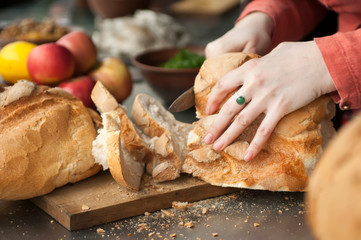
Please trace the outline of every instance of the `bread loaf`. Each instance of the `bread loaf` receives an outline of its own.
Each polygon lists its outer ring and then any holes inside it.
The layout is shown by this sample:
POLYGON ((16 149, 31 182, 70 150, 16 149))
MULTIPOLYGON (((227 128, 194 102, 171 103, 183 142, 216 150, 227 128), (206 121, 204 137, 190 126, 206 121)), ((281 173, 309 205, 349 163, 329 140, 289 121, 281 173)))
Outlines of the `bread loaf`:
POLYGON ((312 230, 316 238, 320 240, 357 239, 361 239, 361 230, 360 226, 361 218, 361 113, 360 113, 340 129, 325 150, 310 179, 309 190, 306 196, 307 215, 312 230))
POLYGON ((89 113, 80 100, 59 88, 50 88, 43 86, 37 86, 33 83, 28 81, 20 81, 14 85, 1 88, 0 93, 0 199, 14 200, 30 198, 48 193, 58 187, 84 179, 98 172, 102 168, 95 164, 91 153, 92 143, 96 136, 96 129, 89 113))
POLYGON ((168 111, 157 101, 153 98, 145 94, 138 94, 133 102, 132 111, 132 118, 134 121, 152 140, 151 146, 155 156, 147 165, 147 169, 156 182, 161 182, 175 179, 180 176, 181 168, 187 153, 187 135, 193 127, 192 124, 184 123, 176 120, 172 114, 168 111))
POLYGON ((258 189, 264 189, 274 191, 304 191, 307 187, 309 176, 328 141, 334 135, 334 129, 331 120, 335 111, 335 105, 329 97, 323 96, 305 107, 287 115, 280 121, 262 151, 252 161, 248 162, 243 161, 245 151, 252 140, 258 127, 264 116, 260 116, 230 145, 220 152, 214 151, 211 145, 204 144, 202 140, 214 119, 215 115, 209 116, 205 115, 205 107, 210 91, 217 81, 225 74, 248 60, 259 56, 240 53, 229 53, 218 57, 207 59, 201 68, 195 82, 195 93, 197 116, 202 119, 194 123, 194 130, 190 132, 188 139, 188 154, 182 168, 183 171, 214 185, 258 189))

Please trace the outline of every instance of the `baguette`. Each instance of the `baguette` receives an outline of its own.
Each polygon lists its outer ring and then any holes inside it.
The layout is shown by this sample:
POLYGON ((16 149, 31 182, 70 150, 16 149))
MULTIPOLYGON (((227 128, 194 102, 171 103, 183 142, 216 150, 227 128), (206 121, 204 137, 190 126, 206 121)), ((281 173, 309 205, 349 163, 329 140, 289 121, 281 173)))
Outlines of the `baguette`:
POLYGON ((91 153, 92 143, 96 136, 96 128, 91 116, 80 100, 59 88, 50 88, 43 86, 38 86, 28 81, 20 81, 14 85, 7 87, 1 87, 0 94, 0 199, 14 200, 30 198, 46 194, 63 185, 76 182, 93 175, 102 168, 95 163, 91 153))
POLYGON ((137 94, 133 103, 131 114, 132 118, 137 125, 137 126, 141 128, 145 134, 149 136, 153 141, 152 146, 155 156, 147 165, 147 169, 152 175, 154 181, 159 182, 167 181, 175 179, 179 177, 184 160, 187 154, 187 135, 193 128, 192 124, 184 123, 176 120, 172 114, 168 111, 157 101, 153 98, 145 94, 137 94))

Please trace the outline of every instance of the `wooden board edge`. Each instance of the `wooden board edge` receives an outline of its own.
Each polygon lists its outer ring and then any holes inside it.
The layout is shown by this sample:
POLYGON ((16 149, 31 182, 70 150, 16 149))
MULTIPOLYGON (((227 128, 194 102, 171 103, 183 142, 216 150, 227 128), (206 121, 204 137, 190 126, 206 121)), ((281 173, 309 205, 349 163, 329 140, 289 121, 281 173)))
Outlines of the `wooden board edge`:
POLYGON ((32 202, 50 216, 54 219, 64 227, 69 230, 71 229, 71 217, 69 213, 68 213, 66 209, 63 209, 59 206, 54 205, 56 204, 48 204, 47 201, 51 201, 49 197, 48 199, 47 196, 40 196, 42 197, 38 197, 30 199, 31 203, 32 202))
POLYGON ((43 200, 33 199, 34 203, 51 216, 67 229, 70 231, 79 230, 90 227, 119 220, 144 214, 146 212, 152 212, 172 207, 172 201, 189 202, 193 202, 230 193, 239 191, 241 189, 233 188, 226 188, 215 186, 206 183, 204 184, 187 189, 183 189, 164 193, 157 195, 146 197, 146 201, 142 198, 127 202, 90 211, 86 211, 72 215, 63 210, 47 208, 45 203, 43 200))

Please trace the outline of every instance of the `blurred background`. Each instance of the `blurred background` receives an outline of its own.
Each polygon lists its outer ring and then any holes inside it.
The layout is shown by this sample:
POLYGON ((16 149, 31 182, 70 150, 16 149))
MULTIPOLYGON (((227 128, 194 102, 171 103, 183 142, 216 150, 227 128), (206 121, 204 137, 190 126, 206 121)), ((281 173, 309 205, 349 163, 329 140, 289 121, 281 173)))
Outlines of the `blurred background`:
MULTIPOLYGON (((2 28, 10 23, 19 22, 25 18, 33 18, 40 22, 45 18, 51 18, 59 24, 84 29, 98 39, 107 34, 107 26, 112 25, 114 33, 121 37, 123 33, 133 40, 137 37, 142 38, 142 46, 147 45, 152 48, 152 41, 159 46, 162 44, 175 45, 190 44, 205 45, 209 40, 220 36, 233 25, 235 20, 239 13, 240 7, 248 1, 236 0, 225 0, 221 1, 215 0, 2 0, 0 3, 0 27, 2 28), (149 36, 149 31, 158 37, 157 42, 149 36), (141 10, 148 10, 152 12, 146 14, 141 10), (136 18, 133 22, 126 18, 136 18), (173 34, 179 34, 173 37, 178 39, 171 39, 173 34), (148 21, 146 26, 143 21, 148 21), (163 33, 167 30, 167 34, 163 33)), ((118 41, 123 43, 128 39, 120 39, 118 36, 118 41)), ((113 51, 122 52, 121 48, 113 51)))
MULTIPOLYGON (((170 50, 174 54, 166 57, 171 58, 180 49, 188 47, 196 47, 202 51, 207 43, 219 37, 231 28, 241 11, 248 1, 236 0, 103 0, 4 0, 0 2, 0 48, 11 42, 22 40, 29 41, 38 44, 49 42, 54 42, 69 32, 79 30, 85 31, 96 45, 98 62, 107 57, 119 58, 128 66, 132 76, 133 83, 145 81, 154 92, 155 97, 159 97, 164 104, 169 106, 172 101, 183 92, 192 86, 199 68, 194 66, 192 71, 188 70, 167 70, 153 67, 159 63, 159 59, 167 60, 159 52, 155 52, 143 62, 139 64, 132 63, 132 59, 141 54, 153 50, 170 50)), ((145 59, 141 57, 137 59, 145 59)))

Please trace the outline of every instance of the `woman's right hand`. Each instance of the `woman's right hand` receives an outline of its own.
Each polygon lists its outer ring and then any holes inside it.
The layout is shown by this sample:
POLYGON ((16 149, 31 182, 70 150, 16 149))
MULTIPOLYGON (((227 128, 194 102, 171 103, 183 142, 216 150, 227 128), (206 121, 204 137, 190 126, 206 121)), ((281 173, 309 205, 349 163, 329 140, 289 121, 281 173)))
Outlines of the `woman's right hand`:
POLYGON ((207 58, 217 56, 227 52, 235 52, 256 53, 260 55, 264 55, 270 51, 271 43, 271 38, 273 30, 273 20, 269 16, 264 13, 260 12, 255 12, 248 15, 239 21, 234 27, 221 37, 207 44, 205 52, 207 58))

